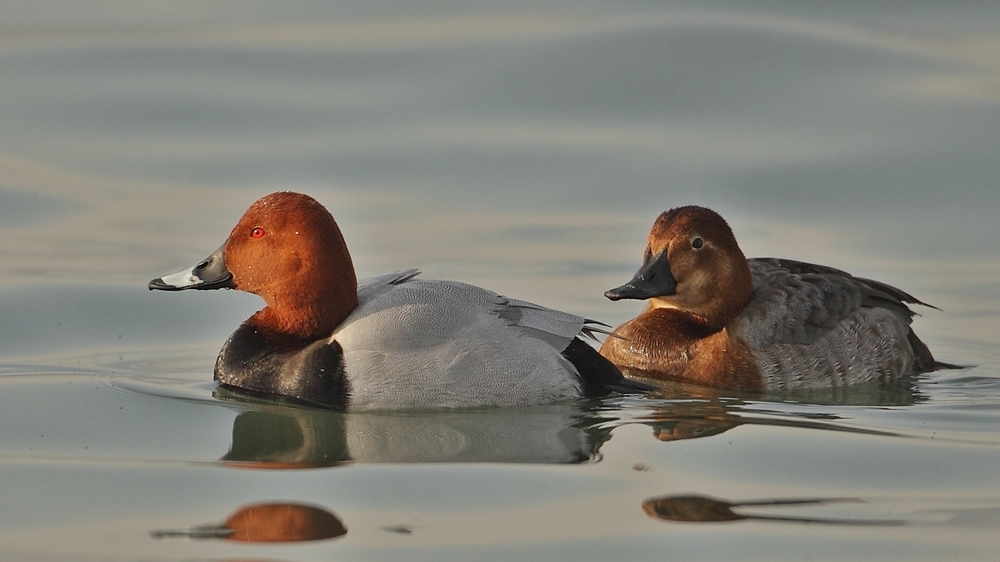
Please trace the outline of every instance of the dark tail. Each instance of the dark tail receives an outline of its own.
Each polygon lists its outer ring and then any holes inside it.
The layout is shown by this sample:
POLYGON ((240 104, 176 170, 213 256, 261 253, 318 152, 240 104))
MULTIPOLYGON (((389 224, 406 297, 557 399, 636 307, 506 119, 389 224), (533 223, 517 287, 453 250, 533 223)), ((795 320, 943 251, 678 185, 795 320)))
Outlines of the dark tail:
POLYGON ((966 369, 972 367, 969 365, 960 365, 952 364, 938 361, 934 361, 934 370, 949 370, 966 369))
POLYGON ((910 330, 908 334, 908 341, 915 356, 915 367, 918 372, 929 372, 939 370, 964 369, 969 366, 957 365, 941 362, 934 359, 928 347, 910 330))
POLYGON ((646 392, 657 388, 653 386, 625 378, 617 367, 603 356, 594 348, 578 338, 574 338, 566 349, 562 352, 563 356, 575 366, 579 374, 580 383, 585 397, 599 397, 615 392, 626 394, 646 392))

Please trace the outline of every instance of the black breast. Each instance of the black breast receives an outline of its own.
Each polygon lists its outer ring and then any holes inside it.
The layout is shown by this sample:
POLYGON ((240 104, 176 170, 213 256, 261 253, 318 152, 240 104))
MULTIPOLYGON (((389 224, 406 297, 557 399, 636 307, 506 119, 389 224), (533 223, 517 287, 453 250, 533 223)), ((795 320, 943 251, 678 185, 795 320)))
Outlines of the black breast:
POLYGON ((328 343, 326 338, 314 341, 306 341, 268 333, 246 322, 233 334, 222 348, 215 367, 215 380, 235 391, 268 398, 334 409, 345 409, 348 403, 350 389, 344 374, 343 351, 339 343, 333 341, 328 343))

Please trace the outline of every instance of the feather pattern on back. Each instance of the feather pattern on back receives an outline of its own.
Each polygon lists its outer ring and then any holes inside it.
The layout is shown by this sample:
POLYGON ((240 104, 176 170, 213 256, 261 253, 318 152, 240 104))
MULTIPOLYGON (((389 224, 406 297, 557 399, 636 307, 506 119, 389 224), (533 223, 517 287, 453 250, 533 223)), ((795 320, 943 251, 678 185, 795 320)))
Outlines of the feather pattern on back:
POLYGON ((344 348, 345 369, 352 393, 352 408, 415 408, 432 402, 444 407, 489 404, 502 405, 552 402, 553 397, 581 394, 574 367, 560 354, 585 326, 584 318, 508 298, 478 287, 456 282, 417 280, 415 270, 370 279, 359 287, 359 305, 331 336, 344 348), (397 374, 407 377, 405 385, 392 378, 397 374))
POLYGON ((753 277, 754 293, 752 300, 730 326, 732 335, 741 339, 754 355, 768 389, 789 389, 821 385, 843 386, 867 382, 914 370, 914 357, 906 340, 913 312, 905 303, 922 303, 906 293, 886 284, 852 276, 838 269, 801 262, 771 258, 755 258, 747 260, 753 277))

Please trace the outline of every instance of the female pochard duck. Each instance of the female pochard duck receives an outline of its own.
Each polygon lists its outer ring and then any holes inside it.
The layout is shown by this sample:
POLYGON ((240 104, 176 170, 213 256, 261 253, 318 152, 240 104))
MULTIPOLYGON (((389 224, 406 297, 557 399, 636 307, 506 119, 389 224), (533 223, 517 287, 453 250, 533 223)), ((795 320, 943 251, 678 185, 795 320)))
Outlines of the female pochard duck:
POLYGON ((641 267, 630 282, 604 293, 610 299, 646 299, 649 303, 640 315, 617 328, 599 351, 628 374, 752 392, 851 385, 935 369, 936 364, 930 352, 909 327, 913 313, 906 303, 923 304, 911 295, 880 282, 855 277, 837 269, 794 261, 770 258, 745 259, 728 224, 720 215, 704 207, 686 206, 661 213, 650 231, 641 267))
POLYGON ((215 379, 227 387, 254 394, 336 409, 395 409, 537 404, 642 388, 623 378, 617 368, 581 339, 600 329, 584 318, 501 296, 488 290, 456 282, 417 280, 417 269, 380 276, 358 284, 352 261, 340 229, 328 211, 310 196, 281 191, 261 198, 246 211, 222 247, 193 268, 149 282, 149 289, 170 290, 231 288, 260 295, 267 306, 245 321, 223 346, 215 366, 215 379))

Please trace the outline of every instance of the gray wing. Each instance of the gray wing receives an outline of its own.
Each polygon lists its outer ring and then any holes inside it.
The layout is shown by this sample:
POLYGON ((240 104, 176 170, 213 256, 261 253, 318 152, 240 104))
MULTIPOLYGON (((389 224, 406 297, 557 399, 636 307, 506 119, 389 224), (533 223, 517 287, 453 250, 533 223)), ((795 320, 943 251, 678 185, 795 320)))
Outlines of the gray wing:
POLYGON ((358 297, 359 303, 367 302, 388 291, 394 286, 404 283, 418 276, 422 272, 418 269, 412 268, 378 276, 364 280, 358 287, 358 297))
POLYGON ((906 304, 924 304, 909 294, 883 283, 853 276, 846 272, 834 268, 790 260, 771 258, 756 258, 748 260, 753 278, 754 292, 751 301, 734 323, 732 329, 752 349, 760 349, 777 344, 813 344, 839 324, 864 308, 883 309, 891 313, 905 326, 909 325, 914 313, 906 304))
POLYGON ((359 305, 331 337, 343 346, 347 376, 352 385, 352 407, 371 409, 437 406, 441 407, 543 403, 580 395, 580 384, 574 368, 561 354, 588 323, 584 318, 502 296, 481 288, 457 282, 414 280, 415 272, 403 272, 366 281, 359 288, 359 305))
MULTIPOLYGON (((600 323, 571 314, 551 309, 526 301, 509 298, 476 286, 450 281, 422 281, 413 279, 421 272, 415 268, 368 279, 358 287, 359 306, 351 316, 351 321, 355 322, 371 314, 381 315, 392 309, 397 314, 399 309, 413 306, 420 307, 423 312, 439 311, 423 315, 429 324, 420 327, 437 332, 442 337, 451 337, 450 327, 464 330, 467 326, 489 324, 498 321, 510 327, 521 328, 529 335, 543 339, 561 351, 578 335, 592 336, 592 332, 601 332, 600 323)), ((407 324, 424 324, 420 316, 413 316, 407 324)), ((394 313, 390 323, 398 325, 401 317, 394 313)))
POLYGON ((525 301, 505 297, 498 295, 494 303, 496 315, 505 321, 511 326, 516 326, 529 331, 532 335, 548 342, 559 351, 563 351, 575 337, 583 335, 592 338, 594 332, 603 332, 599 322, 588 320, 582 317, 544 307, 525 301))

